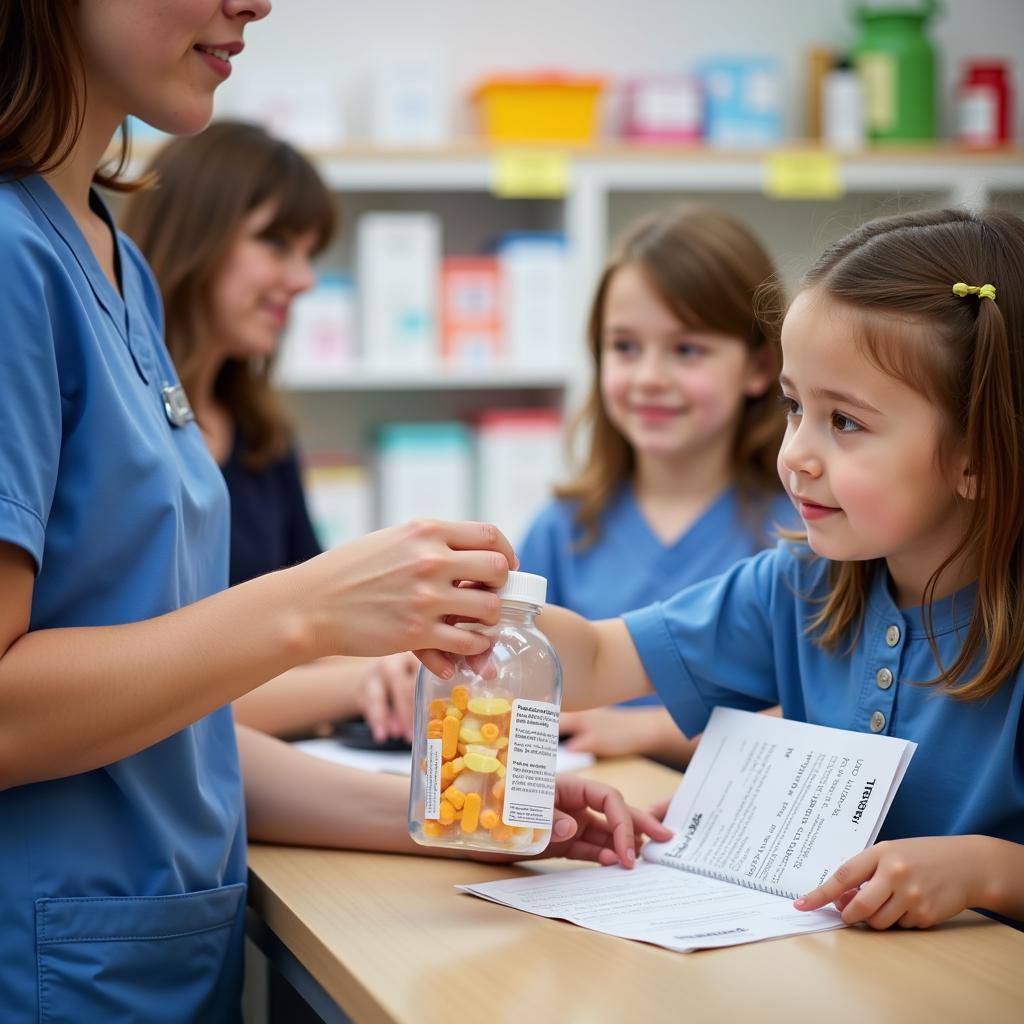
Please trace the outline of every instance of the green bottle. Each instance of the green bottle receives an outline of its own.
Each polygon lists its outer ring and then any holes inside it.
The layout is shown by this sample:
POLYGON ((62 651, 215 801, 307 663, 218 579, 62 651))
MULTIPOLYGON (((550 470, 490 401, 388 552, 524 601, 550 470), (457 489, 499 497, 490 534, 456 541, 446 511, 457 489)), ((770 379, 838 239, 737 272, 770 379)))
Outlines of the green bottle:
POLYGON ((864 87, 866 125, 870 140, 880 142, 932 140, 937 136, 935 51, 925 33, 926 22, 938 12, 938 0, 924 0, 916 7, 872 7, 860 2, 852 7, 852 14, 860 24, 860 36, 853 48, 854 59, 864 87))

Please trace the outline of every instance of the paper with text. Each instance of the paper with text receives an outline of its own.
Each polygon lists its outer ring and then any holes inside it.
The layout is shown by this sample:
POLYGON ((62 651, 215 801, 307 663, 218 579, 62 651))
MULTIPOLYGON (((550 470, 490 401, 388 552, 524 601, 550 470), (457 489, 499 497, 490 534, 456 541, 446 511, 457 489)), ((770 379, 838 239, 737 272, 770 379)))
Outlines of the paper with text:
POLYGON ((842 927, 841 916, 832 908, 810 913, 794 910, 791 900, 817 886, 842 863, 873 842, 917 745, 896 738, 850 732, 722 708, 716 709, 665 818, 676 835, 666 843, 648 844, 636 869, 586 868, 457 888, 512 908, 548 917, 564 919, 587 928, 684 952, 842 927))

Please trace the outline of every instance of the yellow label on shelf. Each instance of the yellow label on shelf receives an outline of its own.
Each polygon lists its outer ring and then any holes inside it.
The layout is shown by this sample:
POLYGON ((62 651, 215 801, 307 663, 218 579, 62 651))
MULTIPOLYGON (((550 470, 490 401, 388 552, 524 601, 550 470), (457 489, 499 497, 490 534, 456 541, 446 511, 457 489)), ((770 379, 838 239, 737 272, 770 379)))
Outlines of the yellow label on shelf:
POLYGON ((495 195, 504 198, 563 198, 569 190, 570 166, 568 155, 563 151, 540 150, 502 150, 495 155, 492 167, 492 190, 495 195))
POLYGON ((781 152, 769 156, 765 165, 764 191, 769 197, 781 199, 832 199, 841 197, 845 192, 840 163, 835 155, 825 152, 781 152))

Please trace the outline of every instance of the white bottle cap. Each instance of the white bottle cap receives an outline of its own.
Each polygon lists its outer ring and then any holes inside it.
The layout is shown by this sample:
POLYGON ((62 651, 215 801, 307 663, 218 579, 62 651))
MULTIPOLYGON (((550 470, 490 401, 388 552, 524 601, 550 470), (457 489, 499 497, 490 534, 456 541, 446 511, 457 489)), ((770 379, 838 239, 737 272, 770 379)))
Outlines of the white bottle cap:
POLYGON ((535 574, 510 570, 505 584, 497 591, 497 595, 501 601, 518 601, 540 606, 544 604, 546 600, 547 581, 545 577, 535 574))

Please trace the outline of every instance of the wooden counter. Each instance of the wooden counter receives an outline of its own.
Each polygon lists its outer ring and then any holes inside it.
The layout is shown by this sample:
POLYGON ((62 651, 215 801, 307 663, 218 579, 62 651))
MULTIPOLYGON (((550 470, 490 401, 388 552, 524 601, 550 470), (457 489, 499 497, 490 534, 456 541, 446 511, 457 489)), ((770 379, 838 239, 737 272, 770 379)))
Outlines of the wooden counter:
MULTIPOLYGON (((524 869, 427 858, 254 845, 249 853, 251 933, 277 967, 291 962, 293 983, 329 1018, 345 1018, 322 1008, 333 1003, 356 1022, 402 1022, 406 1024, 542 1024, 666 1022, 677 1024, 821 1020, 872 1024, 951 1021, 1017 1022, 1024 1012, 1024 934, 969 912, 933 930, 876 932, 854 928, 684 955, 512 910, 452 890, 454 884, 511 877, 524 869)), ((615 783, 634 804, 644 805, 675 790, 677 774, 638 758, 602 763, 585 774, 615 783)))

